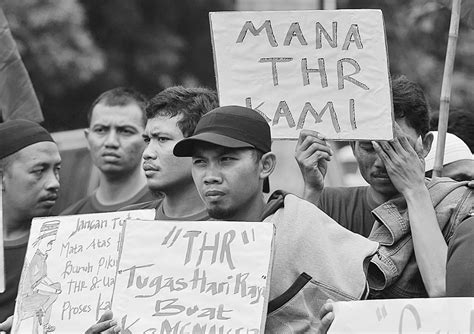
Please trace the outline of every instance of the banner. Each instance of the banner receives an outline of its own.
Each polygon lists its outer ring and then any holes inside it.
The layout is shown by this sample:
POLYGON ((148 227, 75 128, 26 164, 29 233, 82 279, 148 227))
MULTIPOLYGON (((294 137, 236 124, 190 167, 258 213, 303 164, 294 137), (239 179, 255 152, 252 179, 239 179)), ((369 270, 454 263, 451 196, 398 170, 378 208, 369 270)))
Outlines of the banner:
POLYGON ((210 16, 215 68, 220 105, 240 105, 252 108, 261 113, 271 126, 273 139, 297 138, 301 129, 311 129, 320 132, 329 139, 342 140, 362 139, 371 140, 388 140, 393 138, 393 112, 384 23, 381 10, 315 10, 305 11, 212 12, 210 16))
POLYGON ((395 333, 399 334, 408 333, 464 333, 469 334, 474 333, 474 298, 432 298, 430 299, 400 299, 339 302, 334 303, 334 310, 335 318, 327 334, 342 333, 395 333))
POLYGON ((125 221, 132 218, 143 219, 154 219, 155 209, 119 212, 51 217, 34 218, 32 222, 29 241, 16 302, 12 333, 74 333, 83 332, 96 321, 105 310, 111 309, 111 302, 116 276, 120 235, 125 221))
POLYGON ((124 228, 124 237, 113 303, 114 315, 120 317, 119 324, 126 333, 246 333, 255 334, 264 332, 264 323, 268 301, 272 247, 274 232, 273 224, 260 222, 230 222, 210 221, 206 222, 148 221, 128 221, 124 228))

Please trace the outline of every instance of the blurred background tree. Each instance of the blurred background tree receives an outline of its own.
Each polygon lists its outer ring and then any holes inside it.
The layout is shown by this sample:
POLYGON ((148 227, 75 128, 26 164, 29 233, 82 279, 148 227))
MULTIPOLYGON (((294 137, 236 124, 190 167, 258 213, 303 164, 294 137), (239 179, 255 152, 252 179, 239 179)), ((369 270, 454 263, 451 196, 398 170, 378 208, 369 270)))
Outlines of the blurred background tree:
MULTIPOLYGON (((149 96, 170 85, 181 84, 186 86, 201 85, 215 88, 213 60, 208 18, 208 11, 234 10, 236 0, 162 0, 158 1, 142 0, 0 0, 0 5, 4 10, 41 104, 45 119, 45 126, 52 131, 75 129, 87 126, 85 113, 92 101, 102 92, 113 87, 124 85, 135 87, 149 96)), ((391 75, 402 74, 423 85, 434 113, 438 108, 449 27, 450 11, 441 0, 393 1, 359 0, 338 0, 337 8, 381 8, 384 14, 387 34, 391 75)), ((474 102, 474 75, 473 56, 474 30, 461 21, 457 50, 451 100, 451 107, 470 109, 474 102)))

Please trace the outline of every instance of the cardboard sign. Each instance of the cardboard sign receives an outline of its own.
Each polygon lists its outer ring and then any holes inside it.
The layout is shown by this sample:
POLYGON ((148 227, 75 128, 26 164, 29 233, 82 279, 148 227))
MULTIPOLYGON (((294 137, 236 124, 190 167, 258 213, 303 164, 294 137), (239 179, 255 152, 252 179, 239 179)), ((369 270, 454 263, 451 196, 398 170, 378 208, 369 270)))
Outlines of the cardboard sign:
POLYGON ((433 298, 431 299, 401 299, 340 302, 334 303, 335 318, 328 333, 395 333, 399 334, 408 333, 474 333, 474 298, 433 298))
POLYGON ((222 222, 218 221, 198 222, 157 221, 153 222, 128 221, 124 229, 124 240, 113 302, 113 313, 120 317, 119 325, 129 333, 263 333, 269 289, 268 289, 273 237, 274 233, 273 224, 260 222, 222 222))
POLYGON ((28 245, 16 303, 12 333, 81 333, 94 324, 104 311, 110 309, 118 261, 118 247, 123 225, 127 219, 154 219, 155 209, 119 212, 52 217, 33 218, 28 245))
POLYGON ((393 117, 384 23, 381 10, 317 10, 309 11, 213 12, 210 16, 215 68, 220 105, 241 105, 255 109, 265 117, 272 129, 272 137, 276 139, 297 138, 301 129, 313 129, 325 135, 328 139, 343 140, 357 139, 386 140, 393 138, 392 122, 393 117))

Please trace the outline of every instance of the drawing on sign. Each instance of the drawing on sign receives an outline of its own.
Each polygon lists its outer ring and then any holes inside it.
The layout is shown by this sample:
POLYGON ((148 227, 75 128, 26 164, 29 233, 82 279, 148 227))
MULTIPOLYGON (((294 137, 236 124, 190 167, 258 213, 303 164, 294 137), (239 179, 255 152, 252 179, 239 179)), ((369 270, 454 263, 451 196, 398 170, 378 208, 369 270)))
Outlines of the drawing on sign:
POLYGON ((52 282, 48 276, 46 259, 55 241, 59 226, 59 220, 52 221, 45 221, 40 228, 40 234, 34 242, 32 246, 37 247, 34 255, 29 263, 25 261, 24 270, 25 274, 22 279, 19 293, 21 297, 18 309, 19 314, 14 328, 19 328, 19 322, 32 318, 33 324, 33 333, 49 333, 55 331, 55 327, 50 322, 53 305, 62 291, 60 282, 52 282))
POLYGON ((391 138, 392 110, 383 21, 381 12, 370 10, 344 11, 239 12, 210 14, 218 91, 221 104, 244 105, 257 111, 271 124, 272 138, 297 138, 297 129, 310 128, 322 132, 330 139, 360 139, 391 138))
POLYGON ((33 333, 76 333, 79 327, 84 329, 96 322, 105 310, 110 310, 118 263, 119 247, 123 224, 126 220, 135 218, 153 219, 155 210, 138 210, 91 214, 51 217, 37 217, 32 220, 29 240, 15 307, 13 334, 33 333))

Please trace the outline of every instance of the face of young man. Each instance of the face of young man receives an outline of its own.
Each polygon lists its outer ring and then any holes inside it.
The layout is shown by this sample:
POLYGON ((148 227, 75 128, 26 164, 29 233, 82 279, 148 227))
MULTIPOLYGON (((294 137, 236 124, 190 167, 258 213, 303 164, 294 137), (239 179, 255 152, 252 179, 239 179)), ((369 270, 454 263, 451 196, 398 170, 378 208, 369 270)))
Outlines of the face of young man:
POLYGON ((91 117, 90 126, 85 132, 94 165, 103 173, 110 176, 118 176, 127 175, 140 167, 142 153, 145 146, 142 138, 142 134, 144 129, 143 122, 143 114, 138 105, 134 103, 124 106, 110 106, 100 103, 93 108, 91 117))
POLYGON ((143 137, 147 145, 143 153, 143 167, 147 180, 148 187, 155 192, 159 191, 165 193, 172 191, 178 191, 193 184, 191 172, 191 158, 187 157, 177 157, 173 155, 173 149, 177 142, 184 138, 183 134, 176 123, 180 121, 182 116, 179 115, 174 117, 160 116, 154 118, 148 119, 143 137))
POLYGON ((4 194, 4 204, 14 211, 21 214, 25 219, 30 219, 37 216, 45 216, 49 214, 57 198, 59 189, 59 173, 61 161, 58 149, 56 144, 52 142, 39 142, 24 148, 15 154, 11 162, 7 167, 3 174, 4 194))
POLYGON ((260 172, 259 163, 255 157, 256 153, 253 149, 234 149, 206 143, 196 143, 192 159, 193 167, 192 165, 193 178, 201 197, 205 203, 209 214, 213 218, 225 220, 234 218, 242 215, 242 212, 252 209, 256 201, 262 201, 262 180, 260 177, 260 172))
MULTIPOLYGON (((356 141, 353 145, 353 151, 359 166, 361 174, 370 186, 376 200, 383 203, 399 193, 392 183, 382 161, 375 151, 370 141, 356 141)), ((414 147, 419 137, 414 128, 409 126, 404 119, 395 120, 412 145, 414 147)))

